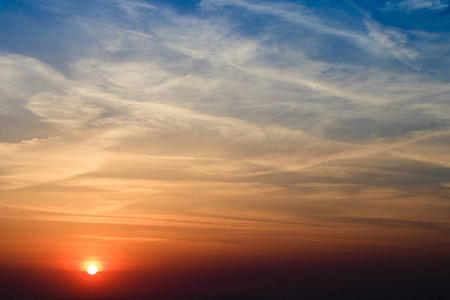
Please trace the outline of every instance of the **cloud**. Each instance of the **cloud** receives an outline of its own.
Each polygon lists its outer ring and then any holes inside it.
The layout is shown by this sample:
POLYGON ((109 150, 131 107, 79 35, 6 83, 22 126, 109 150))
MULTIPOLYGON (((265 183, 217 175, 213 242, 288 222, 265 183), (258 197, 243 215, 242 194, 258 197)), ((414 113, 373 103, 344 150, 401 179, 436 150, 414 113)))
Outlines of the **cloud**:
POLYGON ((107 236, 87 235, 81 235, 76 237, 85 239, 104 240, 109 241, 130 242, 140 242, 138 243, 145 242, 156 242, 165 240, 166 239, 159 238, 139 237, 127 237, 107 236))
POLYGON ((391 28, 382 29, 380 24, 378 24, 372 20, 363 20, 368 31, 368 35, 361 30, 357 30, 331 23, 329 20, 320 16, 304 6, 299 4, 275 3, 261 2, 257 3, 245 0, 217 1, 203 0, 200 5, 204 10, 213 10, 219 7, 234 6, 247 10, 257 14, 276 16, 288 22, 294 23, 306 28, 310 29, 320 34, 334 36, 338 38, 346 40, 367 51, 382 56, 386 55, 386 51, 399 61, 406 62, 409 60, 413 60, 418 56, 418 52, 406 46, 406 35, 398 31, 391 28))
POLYGON ((325 34, 337 35, 341 37, 359 40, 365 40, 364 36, 359 34, 359 33, 332 27, 327 25, 317 16, 304 6, 299 4, 289 4, 285 2, 279 3, 281 4, 264 2, 256 4, 254 2, 242 0, 222 0, 218 1, 204 0, 199 4, 203 9, 208 10, 230 5, 240 7, 254 12, 260 14, 266 14, 275 15, 290 22, 293 22, 325 34))
POLYGON ((400 32, 393 29, 389 29, 381 30, 380 25, 371 20, 366 20, 365 23, 369 33, 369 36, 373 38, 376 43, 379 47, 388 51, 392 54, 392 56, 403 62, 416 59, 419 54, 415 50, 407 48, 405 45, 407 42, 407 36, 400 32))
MULTIPOLYGON (((449 121, 447 110, 450 88, 444 77, 430 71, 423 55, 447 43, 440 32, 422 36, 376 20, 367 13, 348 17, 358 25, 351 27, 304 5, 233 0, 229 1, 201 1, 201 11, 185 14, 141 2, 119 1, 105 8, 98 1, 73 15, 54 1, 50 15, 66 13, 61 25, 69 35, 52 37, 62 39, 61 62, 55 62, 51 53, 1 53, 0 58, 1 127, 9 129, 0 133, 0 178, 3 207, 41 211, 26 217, 81 222, 145 224, 149 226, 229 230, 250 238, 256 232, 284 230, 291 226, 304 233, 311 227, 328 228, 319 234, 331 236, 333 230, 343 232, 355 224, 405 229, 438 228, 448 216, 443 212, 448 194, 448 149, 449 121), (425 211, 426 215, 411 223, 415 215, 425 211), (257 18, 251 22, 244 15, 257 18), (68 210, 76 215, 64 215, 68 210)), ((434 55, 445 60, 438 50, 434 55)))
POLYGON ((434 222, 429 222, 410 220, 401 220, 385 218, 367 218, 345 217, 340 217, 335 220, 342 222, 361 224, 367 224, 373 226, 385 227, 400 228, 414 229, 419 230, 437 230, 449 232, 450 228, 448 223, 434 222))
POLYGON ((445 0, 404 0, 397 6, 402 9, 407 11, 411 11, 424 9, 439 10, 443 10, 447 8, 449 3, 445 0))

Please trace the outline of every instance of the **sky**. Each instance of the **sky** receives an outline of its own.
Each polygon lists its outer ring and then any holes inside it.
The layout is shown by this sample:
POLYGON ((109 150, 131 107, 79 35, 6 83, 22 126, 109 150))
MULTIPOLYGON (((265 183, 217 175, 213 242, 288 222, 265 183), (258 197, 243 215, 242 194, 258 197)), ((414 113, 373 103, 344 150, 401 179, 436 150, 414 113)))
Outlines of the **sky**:
POLYGON ((2 0, 0 6, 0 276, 9 282, 0 291, 8 295, 64 298, 77 297, 155 297, 159 299, 204 298, 228 295, 296 299, 300 296, 334 297, 355 292, 350 286, 359 285, 358 292, 398 300, 409 288, 409 297, 449 295, 450 244, 450 3, 445 0, 329 0, 305 1, 199 0, 178 1, 84 0, 2 0), (97 264, 99 275, 85 275, 88 264, 97 264), (26 283, 28 292, 18 288, 26 283))

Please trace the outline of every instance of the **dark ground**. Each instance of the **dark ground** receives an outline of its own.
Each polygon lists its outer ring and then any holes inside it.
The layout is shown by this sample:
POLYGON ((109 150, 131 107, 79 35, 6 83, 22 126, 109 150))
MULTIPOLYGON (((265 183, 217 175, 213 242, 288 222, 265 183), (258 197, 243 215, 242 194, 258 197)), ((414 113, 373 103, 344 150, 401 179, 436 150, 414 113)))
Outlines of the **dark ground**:
POLYGON ((141 271, 137 272, 101 272, 94 276, 87 275, 86 272, 72 272, 32 270, 7 268, 0 269, 0 299, 67 300, 178 300, 299 300, 303 299, 322 300, 350 299, 373 300, 450 300, 450 263, 443 261, 437 257, 431 257, 425 261, 406 259, 402 262, 388 261, 383 262, 359 263, 347 261, 280 266, 275 265, 265 266, 199 269, 195 270, 190 269, 183 272, 155 273, 141 271))

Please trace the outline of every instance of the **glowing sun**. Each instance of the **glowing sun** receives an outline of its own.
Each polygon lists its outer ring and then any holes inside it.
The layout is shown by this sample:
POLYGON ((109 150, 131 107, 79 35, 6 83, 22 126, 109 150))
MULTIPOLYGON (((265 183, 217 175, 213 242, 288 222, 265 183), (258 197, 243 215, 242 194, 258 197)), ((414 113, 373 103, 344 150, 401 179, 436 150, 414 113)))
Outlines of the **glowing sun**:
POLYGON ((94 265, 90 265, 89 267, 88 265, 87 272, 88 273, 91 275, 95 275, 97 272, 97 267, 94 265))

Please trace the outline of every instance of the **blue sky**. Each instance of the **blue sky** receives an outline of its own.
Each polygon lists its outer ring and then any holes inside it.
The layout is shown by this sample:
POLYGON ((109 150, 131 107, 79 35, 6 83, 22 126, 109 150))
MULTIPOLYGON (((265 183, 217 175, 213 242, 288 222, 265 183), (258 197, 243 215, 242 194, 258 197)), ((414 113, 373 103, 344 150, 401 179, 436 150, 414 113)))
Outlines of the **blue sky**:
MULTIPOLYGON (((314 60, 338 63, 354 63, 365 66, 400 68, 395 62, 417 66, 423 73, 439 71, 438 79, 448 79, 446 72, 448 68, 445 50, 448 42, 449 14, 448 3, 444 1, 420 1, 358 1, 354 3, 350 1, 274 1, 270 2, 258 1, 158 1, 152 4, 183 17, 212 22, 217 21, 227 22, 229 33, 239 36, 293 49, 306 54, 314 60)), ((149 12, 142 4, 151 4, 151 2, 141 2, 127 5, 120 2, 83 1, 82 5, 69 2, 35 1, 7 1, 2 3, 2 51, 17 53, 28 53, 32 56, 68 55, 75 45, 68 45, 73 39, 67 40, 62 34, 77 34, 82 41, 85 37, 74 21, 83 17, 86 21, 101 20, 131 30, 147 33, 151 32, 153 27, 166 27, 163 23, 157 25, 155 17, 171 21, 165 16, 149 12)), ((49 58, 48 63, 55 63, 49 58)))
MULTIPOLYGON (((429 230, 428 247, 443 248, 448 245, 449 219, 450 158, 448 154, 450 138, 450 4, 443 0, 366 1, 291 1, 209 0, 197 1, 31 1, 3 1, 0 5, 0 140, 0 186, 5 194, 0 205, 5 209, 31 211, 36 218, 56 218, 42 213, 59 213, 58 217, 74 220, 73 216, 62 217, 68 210, 80 214, 110 216, 109 222, 138 223, 139 217, 164 216, 167 227, 183 221, 205 229, 204 218, 224 230, 241 226, 234 221, 278 223, 285 235, 282 225, 296 223, 300 232, 308 224, 330 226, 328 230, 309 229, 312 235, 333 236, 350 228, 369 231, 378 243, 394 243, 406 229, 411 231, 403 243, 415 248, 411 237, 422 238, 421 230, 429 230), (398 230, 397 235, 382 238, 380 232, 388 227, 398 230), (54 191, 64 191, 66 200, 62 200, 54 191)), ((196 240, 185 232, 172 231, 171 239, 196 240)), ((356 233, 352 237, 355 243, 365 244, 366 240, 356 233)), ((253 236, 250 229, 243 237, 253 236)))

